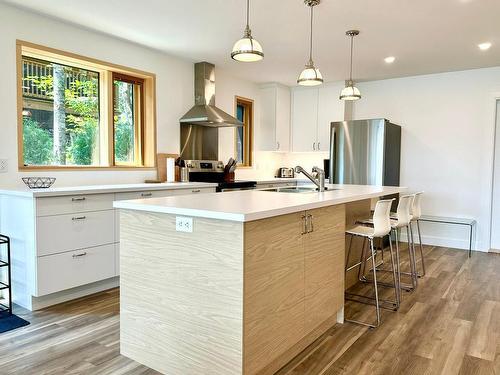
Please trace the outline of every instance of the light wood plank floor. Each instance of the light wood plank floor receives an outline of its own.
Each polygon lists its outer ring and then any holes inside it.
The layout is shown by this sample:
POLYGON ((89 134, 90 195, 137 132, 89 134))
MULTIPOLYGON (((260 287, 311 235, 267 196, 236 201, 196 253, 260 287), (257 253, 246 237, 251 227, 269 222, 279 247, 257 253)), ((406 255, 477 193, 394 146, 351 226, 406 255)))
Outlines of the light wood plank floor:
MULTIPOLYGON (((373 330, 352 324, 336 325, 280 371, 278 375, 387 374, 500 374, 500 254, 474 253, 470 261, 464 251, 426 246, 427 276, 420 281, 418 290, 414 293, 405 293, 403 303, 399 312, 383 311, 383 326, 373 330)), ((33 313, 17 308, 16 313, 32 322, 30 326, 0 335, 0 374, 139 374, 144 375, 158 373, 119 355, 119 292, 115 289, 33 313)), ((345 315, 369 318, 374 315, 369 306, 348 303, 345 315)))

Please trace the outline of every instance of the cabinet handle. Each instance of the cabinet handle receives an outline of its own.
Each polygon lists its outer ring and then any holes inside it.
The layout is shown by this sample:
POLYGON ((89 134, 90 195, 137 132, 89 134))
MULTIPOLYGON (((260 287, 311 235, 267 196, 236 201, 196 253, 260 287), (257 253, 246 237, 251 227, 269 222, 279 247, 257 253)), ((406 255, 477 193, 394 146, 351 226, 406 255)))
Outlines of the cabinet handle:
POLYGON ((313 143, 313 148, 314 152, 316 149, 315 145, 317 144, 314 142, 313 143))
POLYGON ((80 216, 78 217, 73 217, 72 220, 74 221, 85 220, 86 218, 86 216, 80 216))
POLYGON ((307 215, 309 219, 310 228, 307 233, 309 233, 314 232, 313 217, 313 216, 314 215, 311 214, 307 215))
POLYGON ((73 253, 72 258, 77 258, 82 257, 87 255, 87 252, 82 252, 84 253, 74 254, 73 253))
POLYGON ((303 227, 303 229, 301 235, 304 235, 308 233, 307 229, 308 227, 308 216, 306 215, 302 215, 303 227))
POLYGON ((74 202, 79 202, 84 201, 87 199, 84 197, 73 197, 72 200, 74 202))
POLYGON ((317 144, 318 147, 318 150, 320 150, 320 142, 318 142, 318 146, 317 144))
POLYGON ((152 193, 150 192, 148 193, 141 193, 141 197, 151 197, 152 195, 152 193))
POLYGON ((280 148, 280 142, 277 142, 277 150, 281 149, 280 148))
POLYGON ((202 191, 200 189, 196 189, 191 191, 193 192, 191 193, 198 193, 202 191))

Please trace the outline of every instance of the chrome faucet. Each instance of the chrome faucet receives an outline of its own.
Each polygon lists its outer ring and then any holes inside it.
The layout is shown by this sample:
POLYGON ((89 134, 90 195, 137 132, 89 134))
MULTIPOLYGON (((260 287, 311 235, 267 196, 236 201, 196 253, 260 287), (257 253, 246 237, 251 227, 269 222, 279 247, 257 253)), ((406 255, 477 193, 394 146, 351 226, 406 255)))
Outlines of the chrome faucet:
POLYGON ((318 167, 313 167, 312 169, 312 173, 317 175, 316 176, 318 177, 316 177, 309 173, 303 168, 300 166, 296 166, 295 169, 295 173, 302 173, 318 187, 318 191, 320 192, 324 192, 325 190, 325 174, 324 170, 323 170, 318 167))

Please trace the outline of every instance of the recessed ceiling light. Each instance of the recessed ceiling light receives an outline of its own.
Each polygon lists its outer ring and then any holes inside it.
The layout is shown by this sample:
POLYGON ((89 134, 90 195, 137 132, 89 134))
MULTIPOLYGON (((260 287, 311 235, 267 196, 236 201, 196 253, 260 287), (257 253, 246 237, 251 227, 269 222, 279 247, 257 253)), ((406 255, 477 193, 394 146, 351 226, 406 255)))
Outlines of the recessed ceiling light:
POLYGON ((394 62, 395 61, 395 57, 394 56, 390 56, 388 57, 387 57, 383 60, 387 63, 390 64, 394 62))
POLYGON ((479 49, 484 51, 489 49, 492 45, 493 44, 489 42, 485 42, 485 43, 478 44, 479 49))

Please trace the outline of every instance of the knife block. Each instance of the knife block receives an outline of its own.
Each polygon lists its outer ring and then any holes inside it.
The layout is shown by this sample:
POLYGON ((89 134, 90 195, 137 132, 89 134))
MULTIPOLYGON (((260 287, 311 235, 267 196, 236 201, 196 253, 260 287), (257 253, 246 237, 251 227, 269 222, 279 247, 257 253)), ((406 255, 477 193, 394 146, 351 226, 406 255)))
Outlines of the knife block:
POLYGON ((234 182, 235 180, 235 173, 233 172, 229 173, 226 173, 224 176, 224 181, 227 182, 234 182))

